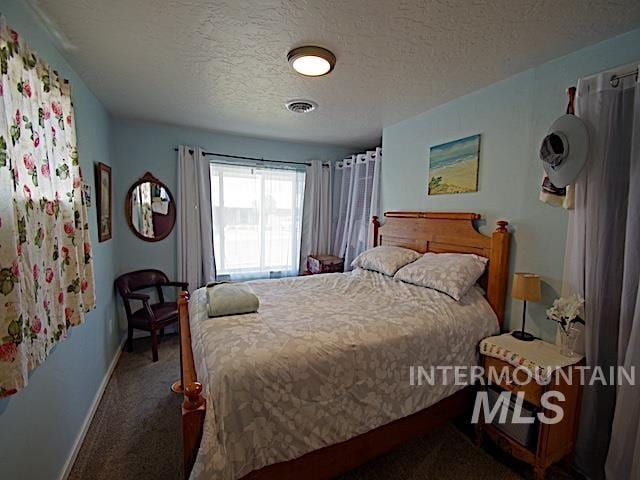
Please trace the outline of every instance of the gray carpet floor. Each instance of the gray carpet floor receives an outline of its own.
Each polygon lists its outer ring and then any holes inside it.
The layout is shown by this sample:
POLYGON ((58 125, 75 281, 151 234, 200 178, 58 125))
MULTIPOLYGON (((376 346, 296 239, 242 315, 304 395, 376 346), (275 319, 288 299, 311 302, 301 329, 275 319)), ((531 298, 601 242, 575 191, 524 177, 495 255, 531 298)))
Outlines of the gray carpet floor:
MULTIPOLYGON (((178 480, 182 478, 180 409, 181 396, 171 392, 169 387, 179 376, 179 347, 177 335, 166 336, 160 344, 158 362, 152 363, 149 341, 144 339, 134 341, 133 353, 123 352, 95 415, 70 475, 69 480, 178 480)), ((458 480, 528 480, 534 477, 528 467, 512 460, 491 448, 487 450, 476 447, 466 434, 452 424, 448 424, 409 444, 398 450, 375 460, 343 476, 338 480, 458 480)), ((549 471, 548 480, 566 480, 573 478, 556 468, 549 471)))

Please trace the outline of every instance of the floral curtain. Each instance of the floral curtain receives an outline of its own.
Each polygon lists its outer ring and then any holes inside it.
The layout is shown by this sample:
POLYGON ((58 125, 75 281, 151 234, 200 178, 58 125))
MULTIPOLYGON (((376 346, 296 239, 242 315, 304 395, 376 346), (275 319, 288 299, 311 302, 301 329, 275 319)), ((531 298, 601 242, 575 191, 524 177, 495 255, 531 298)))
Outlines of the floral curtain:
POLYGON ((17 33, 6 26, 4 18, 0 18, 0 397, 11 395, 27 385, 28 372, 44 361, 53 347, 66 336, 69 328, 83 322, 85 313, 96 306, 87 213, 82 194, 73 111, 68 82, 62 79, 28 49, 17 33))

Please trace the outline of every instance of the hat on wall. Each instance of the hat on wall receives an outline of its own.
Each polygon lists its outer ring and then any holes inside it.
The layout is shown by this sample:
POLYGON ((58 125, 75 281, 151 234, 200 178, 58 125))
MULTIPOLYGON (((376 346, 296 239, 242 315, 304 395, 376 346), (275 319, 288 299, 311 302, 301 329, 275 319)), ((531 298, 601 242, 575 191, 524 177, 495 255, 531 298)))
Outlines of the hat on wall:
POLYGON ((588 135, 586 127, 582 120, 574 115, 563 115, 554 121, 547 135, 543 140, 540 148, 539 155, 543 163, 544 170, 555 187, 561 188, 573 183, 584 166, 586 162, 588 150, 588 135))

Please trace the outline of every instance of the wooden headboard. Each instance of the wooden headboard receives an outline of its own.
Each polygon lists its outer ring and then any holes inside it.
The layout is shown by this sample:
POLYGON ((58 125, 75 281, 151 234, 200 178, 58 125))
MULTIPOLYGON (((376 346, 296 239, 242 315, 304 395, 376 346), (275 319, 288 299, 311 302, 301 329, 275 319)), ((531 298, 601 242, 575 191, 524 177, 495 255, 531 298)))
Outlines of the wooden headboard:
POLYGON ((471 253, 488 258, 487 269, 480 282, 486 292, 486 298, 495 312, 501 327, 504 319, 505 300, 509 274, 509 251, 511 235, 507 229, 508 221, 498 221, 496 229, 491 236, 486 236, 477 231, 473 222, 482 217, 475 213, 415 212, 392 211, 384 214, 386 221, 382 226, 377 217, 373 217, 372 238, 370 242, 372 246, 387 245, 404 247, 423 253, 429 252, 440 253, 471 253))

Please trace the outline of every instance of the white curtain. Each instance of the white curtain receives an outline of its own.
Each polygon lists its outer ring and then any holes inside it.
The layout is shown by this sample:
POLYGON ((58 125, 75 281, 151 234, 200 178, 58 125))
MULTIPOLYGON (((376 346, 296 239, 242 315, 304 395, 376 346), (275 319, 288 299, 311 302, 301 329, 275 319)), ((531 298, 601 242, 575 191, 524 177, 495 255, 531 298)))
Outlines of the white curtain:
POLYGON ((204 158, 203 149, 180 145, 178 153, 178 202, 177 223, 178 245, 178 280, 188 282, 190 292, 216 279, 216 270, 213 242, 211 196, 211 188, 208 161, 204 158))
MULTIPOLYGON (((577 293, 585 297, 585 349, 588 365, 602 367, 605 372, 617 365, 640 370, 640 300, 639 295, 640 257, 639 253, 640 237, 640 88, 636 79, 632 77, 621 79, 619 85, 613 87, 609 81, 614 72, 607 72, 579 81, 578 85, 576 114, 586 122, 590 137, 589 158, 575 185, 575 210, 570 212, 565 265, 565 293, 577 293)), ((640 478, 640 394, 638 386, 606 386, 597 384, 584 387, 576 460, 579 468, 591 479, 623 479, 640 478)), ((637 68, 632 66, 622 69, 627 71, 637 68)))
POLYGON ((345 270, 351 270, 350 264, 355 257, 367 248, 372 216, 379 216, 379 203, 380 173, 382 158, 382 148, 376 148, 376 150, 353 156, 336 164, 335 181, 337 209, 338 213, 333 244, 333 251, 334 255, 344 258, 345 270))
POLYGON ((332 165, 323 166, 321 161, 313 160, 310 166, 306 166, 306 172, 300 252, 300 274, 305 270, 307 256, 314 254, 324 255, 330 253, 331 249, 332 227, 332 198, 331 194, 332 176, 332 165))

